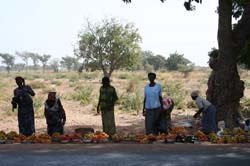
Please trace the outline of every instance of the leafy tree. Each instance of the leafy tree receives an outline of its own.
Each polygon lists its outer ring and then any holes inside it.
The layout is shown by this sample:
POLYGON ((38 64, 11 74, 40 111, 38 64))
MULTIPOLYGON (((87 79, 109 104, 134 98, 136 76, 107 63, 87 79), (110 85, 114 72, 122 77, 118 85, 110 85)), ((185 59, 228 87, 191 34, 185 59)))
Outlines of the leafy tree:
POLYGON ((16 52, 16 56, 17 54, 25 63, 26 69, 26 73, 28 70, 28 61, 30 57, 29 53, 27 52, 16 52))
POLYGON ((6 66, 6 69, 8 73, 9 73, 14 64, 15 58, 13 55, 7 54, 8 53, 2 54, 0 52, 0 56, 2 59, 2 64, 3 62, 6 66))
POLYGON ((51 55, 44 54, 39 56, 38 57, 38 58, 42 64, 43 66, 43 72, 44 72, 48 61, 51 57, 51 55))
POLYGON ((168 70, 178 70, 179 67, 177 66, 183 65, 185 66, 191 63, 188 59, 184 58, 184 55, 182 54, 178 54, 180 53, 176 52, 172 54, 169 54, 171 55, 167 58, 166 62, 166 66, 168 70))
POLYGON ((137 58, 140 53, 140 48, 138 44, 141 40, 140 36, 137 29, 135 29, 133 24, 129 24, 124 25, 114 19, 104 20, 99 24, 93 25, 88 21, 88 24, 85 31, 79 34, 80 39, 79 42, 79 50, 77 51, 77 55, 83 58, 85 63, 85 68, 89 68, 92 70, 102 70, 104 75, 111 76, 112 72, 115 70, 133 65, 137 58))
POLYGON ((27 53, 28 55, 31 59, 33 63, 35 71, 37 69, 39 61, 39 57, 40 55, 36 53, 28 52, 27 53))
POLYGON ((13 69, 19 71, 19 72, 25 69, 25 64, 23 63, 16 63, 18 64, 14 64, 13 69))
POLYGON ((80 69, 82 65, 79 61, 80 58, 78 57, 74 57, 73 62, 73 70, 75 71, 79 71, 79 69, 80 69))
POLYGON ((160 69, 164 68, 164 65, 165 67, 167 61, 166 61, 165 57, 164 57, 161 55, 156 55, 156 56, 152 53, 154 52, 148 51, 143 51, 142 54, 143 58, 143 62, 144 68, 146 64, 148 64, 152 66, 153 66, 153 67, 155 71, 160 69))
POLYGON ((57 59, 53 59, 50 64, 50 65, 54 72, 59 72, 59 60, 57 59))
POLYGON ((81 64, 79 62, 79 57, 75 57, 65 56, 67 57, 62 57, 62 60, 60 62, 62 66, 66 67, 66 68, 69 72, 72 68, 75 72, 76 71, 80 68, 81 64))
MULTIPOLYGON (((250 59, 248 54, 242 57, 242 51, 246 47, 250 40, 250 5, 249 0, 218 0, 219 5, 217 10, 218 12, 218 32, 217 36, 219 49, 218 57, 213 59, 210 66, 212 68, 212 72, 209 78, 208 83, 207 98, 216 106, 217 110, 217 120, 225 120, 227 127, 231 128, 237 125, 238 111, 240 98, 243 97, 244 86, 244 82, 240 79, 237 68, 237 64, 243 57, 244 62, 248 64, 250 61, 244 61, 244 59, 250 59), (232 18, 238 19, 238 21, 233 28, 232 22, 232 18)), ((189 0, 184 2, 185 8, 190 11, 196 9, 192 2, 202 3, 202 0, 189 0)), ((125 2, 131 2, 131 0, 122 0, 125 2)), ((160 0, 163 2, 166 0, 160 0)))
POLYGON ((75 60, 75 58, 68 56, 64 57, 62 57, 62 60, 60 62, 62 66, 66 67, 66 68, 69 72, 71 70, 75 60))
POLYGON ((186 78, 190 75, 188 74, 194 70, 194 64, 192 63, 190 63, 186 65, 182 64, 178 64, 178 71, 184 74, 184 78, 186 78))

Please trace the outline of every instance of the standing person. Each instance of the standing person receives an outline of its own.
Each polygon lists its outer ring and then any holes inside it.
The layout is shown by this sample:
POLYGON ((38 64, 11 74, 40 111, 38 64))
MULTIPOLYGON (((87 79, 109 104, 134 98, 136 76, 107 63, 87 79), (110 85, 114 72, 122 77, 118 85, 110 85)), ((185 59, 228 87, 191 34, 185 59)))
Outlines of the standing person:
POLYGON ((110 137, 116 133, 116 129, 114 113, 114 107, 115 103, 118 99, 116 91, 114 87, 110 85, 110 81, 109 77, 103 77, 102 80, 102 85, 100 89, 99 102, 98 100, 97 113, 99 114, 101 110, 101 114, 102 118, 103 131, 109 135, 110 137))
POLYGON ((56 96, 56 92, 49 92, 48 97, 48 98, 45 102, 45 109, 44 114, 46 118, 47 126, 47 132, 50 137, 53 133, 57 132, 61 134, 65 133, 64 132, 64 127, 66 120, 65 110, 64 109, 58 96, 56 96))
POLYGON ((200 91, 196 90, 191 93, 191 97, 196 103, 199 109, 197 113, 195 113, 193 117, 196 118, 202 113, 201 125, 202 129, 201 130, 206 134, 208 134, 212 132, 216 132, 217 131, 216 120, 216 109, 214 105, 212 104, 207 100, 199 96, 199 92, 200 91))
POLYGON ((153 134, 157 135, 159 131, 159 123, 163 106, 162 99, 162 88, 160 84, 156 83, 155 84, 156 74, 154 73, 148 73, 148 78, 150 83, 144 87, 144 95, 143 110, 143 114, 145 117, 145 124, 146 134, 153 134))
POLYGON ((12 99, 12 104, 13 110, 18 107, 18 121, 19 133, 25 135, 25 136, 29 136, 33 134, 35 132, 34 113, 33 105, 33 101, 31 96, 35 96, 35 94, 31 87, 27 85, 25 85, 25 79, 19 76, 15 78, 16 83, 18 87, 14 89, 14 96, 12 99))

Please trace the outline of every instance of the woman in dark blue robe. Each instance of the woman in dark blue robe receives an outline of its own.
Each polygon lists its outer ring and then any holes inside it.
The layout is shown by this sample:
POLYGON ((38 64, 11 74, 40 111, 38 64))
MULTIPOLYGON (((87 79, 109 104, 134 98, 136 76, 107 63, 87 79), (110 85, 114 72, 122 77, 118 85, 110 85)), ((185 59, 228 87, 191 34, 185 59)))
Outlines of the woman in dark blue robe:
POLYGON ((24 78, 20 77, 16 77, 15 79, 18 86, 18 87, 14 89, 14 96, 11 103, 12 103, 13 109, 18 107, 18 121, 19 133, 25 135, 25 136, 29 136, 33 134, 35 132, 34 113, 32 96, 35 96, 35 94, 31 87, 27 85, 25 85, 25 81, 24 78))

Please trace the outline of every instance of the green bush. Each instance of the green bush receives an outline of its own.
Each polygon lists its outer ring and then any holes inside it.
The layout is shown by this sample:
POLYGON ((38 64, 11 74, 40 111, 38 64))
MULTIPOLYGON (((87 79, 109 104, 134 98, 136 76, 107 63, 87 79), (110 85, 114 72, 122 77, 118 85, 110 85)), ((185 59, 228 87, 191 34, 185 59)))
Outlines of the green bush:
POLYGON ((117 76, 119 77, 117 78, 122 79, 126 79, 124 80, 129 79, 129 75, 127 73, 123 73, 117 76))
POLYGON ((98 78, 98 73, 94 72, 86 72, 88 73, 83 73, 82 76, 84 80, 95 80, 93 79, 98 78))
POLYGON ((35 79, 34 76, 30 75, 26 75, 24 79, 27 80, 34 80, 35 79))
POLYGON ((119 101, 122 107, 122 111, 127 112, 132 112, 136 111, 137 113, 137 115, 142 108, 143 100, 142 94, 141 96, 139 93, 139 92, 135 93, 126 93, 126 95, 120 97, 120 101, 119 101))
POLYGON ((49 92, 53 92, 57 91, 53 88, 46 88, 42 89, 42 94, 48 94, 49 92))
POLYGON ((57 80, 53 80, 52 82, 51 80, 51 84, 58 86, 59 86, 63 83, 57 80))
POLYGON ((94 89, 92 85, 87 85, 89 86, 79 86, 75 88, 75 92, 71 94, 70 98, 73 100, 80 101, 80 103, 84 105, 89 104, 92 99, 91 100, 91 95, 93 91, 93 89, 94 89))
POLYGON ((250 118, 250 107, 246 107, 242 109, 241 112, 243 117, 246 118, 250 118))
POLYGON ((30 83, 29 82, 29 86, 31 86, 31 88, 36 89, 42 89, 46 87, 45 85, 46 84, 40 81, 35 81, 30 83))
POLYGON ((250 81, 248 80, 244 80, 244 84, 245 88, 249 88, 250 86, 250 81))
POLYGON ((62 79, 67 78, 67 75, 63 73, 56 73, 56 74, 55 78, 58 79, 62 79))
POLYGON ((136 91, 138 84, 138 80, 137 79, 133 79, 131 80, 130 80, 126 89, 127 92, 131 93, 136 91))
POLYGON ((69 87, 76 87, 78 85, 78 81, 76 82, 69 82, 69 87))
POLYGON ((182 109, 184 105, 184 97, 185 95, 182 89, 182 87, 181 83, 174 81, 168 81, 168 82, 166 81, 163 85, 163 92, 167 93, 166 94, 166 97, 171 97, 173 100, 175 104, 175 108, 180 109, 182 109))
POLYGON ((188 101, 187 104, 187 108, 197 108, 197 106, 194 101, 188 101))
POLYGON ((2 90, 5 86, 6 88, 7 84, 0 82, 0 90, 2 90))

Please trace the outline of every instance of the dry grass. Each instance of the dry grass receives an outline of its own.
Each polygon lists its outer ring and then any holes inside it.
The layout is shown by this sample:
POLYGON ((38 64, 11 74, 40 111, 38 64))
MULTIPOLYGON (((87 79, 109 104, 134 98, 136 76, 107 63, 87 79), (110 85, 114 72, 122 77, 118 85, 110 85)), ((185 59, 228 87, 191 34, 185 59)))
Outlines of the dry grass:
MULTIPOLYGON (((16 86, 14 79, 17 75, 23 76, 26 80, 26 84, 33 86, 36 96, 34 97, 36 121, 36 127, 38 132, 42 132, 46 131, 46 125, 43 113, 43 104, 49 91, 56 91, 60 96, 67 115, 66 131, 70 132, 75 128, 80 126, 91 127, 95 128, 97 130, 101 130, 101 119, 99 115, 95 115, 96 106, 99 94, 99 90, 101 83, 102 73, 98 72, 82 73, 80 76, 78 73, 70 72, 53 73, 49 72, 44 74, 40 72, 16 73, 7 74, 2 72, 0 75, 1 78, 0 83, 0 130, 4 130, 8 131, 13 130, 17 131, 17 123, 16 112, 11 112, 11 99, 13 94, 13 90, 16 86), (72 98, 72 94, 78 93, 79 89, 92 86, 92 91, 91 93, 84 102, 72 98)), ((182 93, 182 105, 179 110, 175 109, 172 114, 177 118, 180 117, 190 118, 188 116, 194 112, 190 109, 191 101, 189 94, 194 89, 199 89, 202 93, 203 96, 207 88, 207 80, 211 70, 202 68, 203 69, 196 70, 190 73, 189 77, 184 78, 183 74, 176 72, 157 72, 157 82, 162 84, 162 86, 169 85, 164 83, 170 83, 174 85, 178 83, 181 88, 177 89, 171 89, 173 94, 182 93)), ((143 88, 148 82, 146 72, 135 72, 119 71, 112 74, 111 84, 115 87, 120 98, 125 95, 127 102, 131 100, 136 107, 140 107, 143 99, 143 88), (135 101, 128 97, 133 96, 138 95, 135 101)), ((124 113, 124 105, 121 104, 125 101, 119 101, 116 107, 116 123, 118 127, 118 131, 129 132, 134 129, 143 132, 144 130, 144 118, 141 114, 141 111, 137 116, 136 111, 140 111, 141 107, 136 110, 127 110, 124 113)), ((245 82, 249 82, 249 86, 246 86, 245 93, 245 98, 250 98, 250 73, 244 70, 241 74, 245 82)), ((163 87, 167 92, 169 87, 163 87)))

